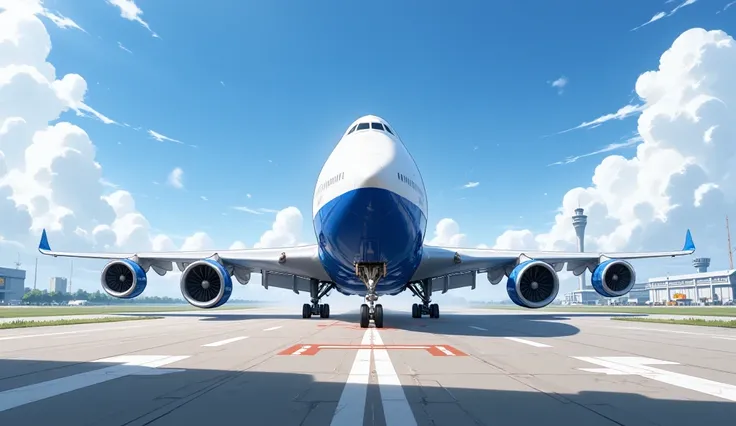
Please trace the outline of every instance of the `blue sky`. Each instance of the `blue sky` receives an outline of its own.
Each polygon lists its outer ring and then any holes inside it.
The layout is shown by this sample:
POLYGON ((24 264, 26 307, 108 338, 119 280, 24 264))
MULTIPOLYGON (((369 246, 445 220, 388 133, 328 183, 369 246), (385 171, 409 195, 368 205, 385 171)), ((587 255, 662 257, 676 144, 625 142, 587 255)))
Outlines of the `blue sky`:
MULTIPOLYGON (((540 228, 550 221, 562 195, 571 187, 587 184, 601 156, 592 156, 564 166, 547 166, 566 157, 591 152, 630 136, 635 130, 635 118, 598 128, 544 137, 615 111, 634 97, 633 85, 641 71, 656 67, 658 57, 679 33, 693 26, 728 28, 736 9, 717 14, 719 1, 702 1, 637 31, 629 31, 659 11, 672 9, 661 1, 595 2, 458 2, 451 8, 440 3, 375 1, 369 4, 339 1, 297 2, 216 1, 207 7, 195 2, 138 0, 142 18, 161 38, 155 38, 140 24, 120 18, 119 10, 101 1, 80 3, 58 0, 46 5, 73 19, 90 34, 49 27, 54 47, 49 58, 59 73, 77 72, 88 81, 87 103, 113 119, 143 130, 85 122, 84 127, 95 143, 108 180, 131 191, 152 224, 168 234, 179 235, 183 229, 204 229, 218 241, 237 231, 250 246, 271 219, 230 210, 233 205, 272 209, 296 205, 308 218, 314 184, 322 164, 349 123, 363 114, 381 115, 397 128, 423 172, 431 205, 429 224, 448 216, 458 220, 476 243, 488 241, 507 226, 540 228), (174 191, 164 185, 168 173, 177 166, 184 170, 185 191, 174 191), (198 148, 151 139, 147 128, 198 148), (562 77, 568 81, 561 94, 549 83, 562 77), (470 181, 481 182, 476 188, 459 189, 470 181), (171 210, 187 212, 172 217, 171 210)), ((305 236, 311 237, 309 223, 305 223, 305 236)))
POLYGON ((86 32, 57 27, 45 20, 53 45, 49 58, 58 75, 80 73, 89 84, 85 103, 122 125, 109 125, 67 112, 61 118, 83 126, 94 142, 107 181, 134 194, 136 205, 154 227, 179 243, 194 231, 205 231, 222 246, 237 238, 251 247, 273 221, 273 213, 254 214, 233 210, 233 205, 273 211, 296 205, 305 217, 304 240, 314 242, 310 218, 314 184, 323 163, 347 126, 360 115, 375 114, 387 119, 399 133, 423 172, 430 205, 429 227, 448 216, 459 222, 471 245, 490 244, 507 228, 547 231, 564 194, 573 187, 590 185, 593 171, 606 154, 635 155, 635 145, 578 159, 568 164, 549 165, 624 141, 636 135, 636 117, 609 121, 600 127, 561 132, 638 102, 634 87, 639 74, 658 67, 659 57, 683 31, 697 26, 734 33, 736 6, 727 8, 728 0, 631 0, 615 2, 569 1, 460 2, 390 1, 359 2, 213 1, 205 7, 202 2, 137 0, 140 21, 121 18, 121 10, 105 1, 46 0, 44 6, 74 20, 86 32), (166 177, 176 167, 183 169, 183 188, 168 186, 166 177), (682 5, 674 14, 632 31, 660 11, 669 12, 682 5), (180 142, 154 140, 148 129, 180 142), (567 82, 563 87, 551 84, 560 78, 567 82))

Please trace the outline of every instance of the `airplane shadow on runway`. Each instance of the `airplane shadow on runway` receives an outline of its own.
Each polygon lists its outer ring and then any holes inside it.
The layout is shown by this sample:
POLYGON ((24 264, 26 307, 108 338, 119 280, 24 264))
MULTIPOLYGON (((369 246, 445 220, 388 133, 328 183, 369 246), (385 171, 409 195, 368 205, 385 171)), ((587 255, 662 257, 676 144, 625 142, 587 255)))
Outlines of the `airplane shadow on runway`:
MULTIPOLYGON (((176 364, 155 368, 106 363, 3 359, 0 363, 0 424, 17 426, 48 425, 77 425, 116 426, 122 425, 185 426, 247 424, 253 426, 327 425, 331 422, 345 385, 345 378, 332 376, 317 382, 311 374, 203 369, 176 369, 176 364)), ((705 422, 715 425, 733 424, 736 413, 736 403, 672 387, 672 394, 682 395, 682 400, 666 399, 661 390, 652 390, 656 400, 640 394, 608 391, 621 388, 621 379, 558 381, 546 383, 547 394, 508 376, 492 374, 481 380, 438 373, 429 380, 417 375, 412 382, 417 384, 402 386, 403 392, 418 426, 513 425, 578 426, 649 425, 690 426, 705 422), (462 380, 473 381, 473 388, 455 385, 462 380), (598 389, 585 390, 585 381, 598 389)), ((364 415, 369 424, 384 425, 386 420, 378 385, 369 384, 365 405, 344 408, 356 425, 363 425, 360 407, 365 407, 364 415)), ((406 406, 395 396, 401 392, 391 392, 393 415, 406 406)))
MULTIPOLYGON (((566 322, 571 318, 580 317, 595 317, 604 318, 622 316, 641 316, 636 314, 562 314, 556 313, 542 314, 506 313, 441 314, 440 318, 435 319, 427 317, 413 319, 408 312, 384 310, 384 327, 422 333, 464 336, 510 337, 559 337, 570 336, 580 333, 579 328, 566 322)), ((230 313, 226 311, 215 312, 211 311, 196 311, 198 312, 146 313, 133 313, 124 315, 129 316, 186 317, 199 318, 203 321, 244 321, 258 319, 288 319, 298 321, 323 322, 327 324, 333 324, 338 321, 357 326, 359 322, 359 313, 355 311, 333 314, 327 319, 316 317, 303 319, 300 314, 274 313, 230 313)))

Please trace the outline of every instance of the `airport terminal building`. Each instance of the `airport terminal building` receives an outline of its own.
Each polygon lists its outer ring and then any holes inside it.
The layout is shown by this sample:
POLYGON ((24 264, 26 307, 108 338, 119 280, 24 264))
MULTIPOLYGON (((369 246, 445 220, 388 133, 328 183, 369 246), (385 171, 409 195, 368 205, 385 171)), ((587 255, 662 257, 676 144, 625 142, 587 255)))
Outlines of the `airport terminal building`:
POLYGON ((20 269, 0 268, 0 304, 8 304, 20 302, 24 294, 26 271, 20 269))
POLYGON ((714 303, 730 301, 734 301, 734 288, 736 284, 736 270, 727 270, 723 271, 703 272, 685 275, 653 278, 648 282, 649 296, 651 303, 665 303, 680 299, 688 301, 693 304, 703 302, 714 303))

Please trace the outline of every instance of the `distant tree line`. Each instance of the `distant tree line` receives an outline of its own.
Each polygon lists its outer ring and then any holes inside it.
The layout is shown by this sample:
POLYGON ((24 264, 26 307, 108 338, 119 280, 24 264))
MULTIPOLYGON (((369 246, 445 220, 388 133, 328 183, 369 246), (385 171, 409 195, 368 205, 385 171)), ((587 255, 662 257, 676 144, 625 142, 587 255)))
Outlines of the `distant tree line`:
MULTIPOLYGON (((121 299, 112 297, 98 290, 91 293, 84 290, 80 289, 72 293, 63 293, 52 291, 25 288, 25 292, 22 298, 22 304, 36 305, 65 304, 73 300, 85 300, 92 305, 113 305, 136 304, 184 304, 188 303, 184 299, 167 297, 154 296, 148 297, 142 296, 132 299, 121 299)), ((232 299, 228 303, 254 303, 258 301, 232 299)))

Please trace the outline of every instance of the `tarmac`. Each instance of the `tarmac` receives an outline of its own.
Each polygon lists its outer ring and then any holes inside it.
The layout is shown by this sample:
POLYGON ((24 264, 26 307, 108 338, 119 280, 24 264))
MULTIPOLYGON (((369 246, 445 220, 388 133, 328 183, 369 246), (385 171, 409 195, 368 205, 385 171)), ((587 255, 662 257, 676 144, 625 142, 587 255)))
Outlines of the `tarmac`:
POLYGON ((412 319, 408 311, 392 311, 385 302, 385 328, 359 328, 357 309, 340 313, 335 307, 330 319, 301 319, 300 305, 287 312, 280 308, 144 314, 165 317, 155 320, 0 330, 0 425, 152 426, 251 425, 386 425, 393 426, 438 425, 458 426, 473 425, 657 425, 732 424, 736 418, 736 330, 690 326, 611 321, 612 315, 594 314, 442 309, 441 318, 412 319))

